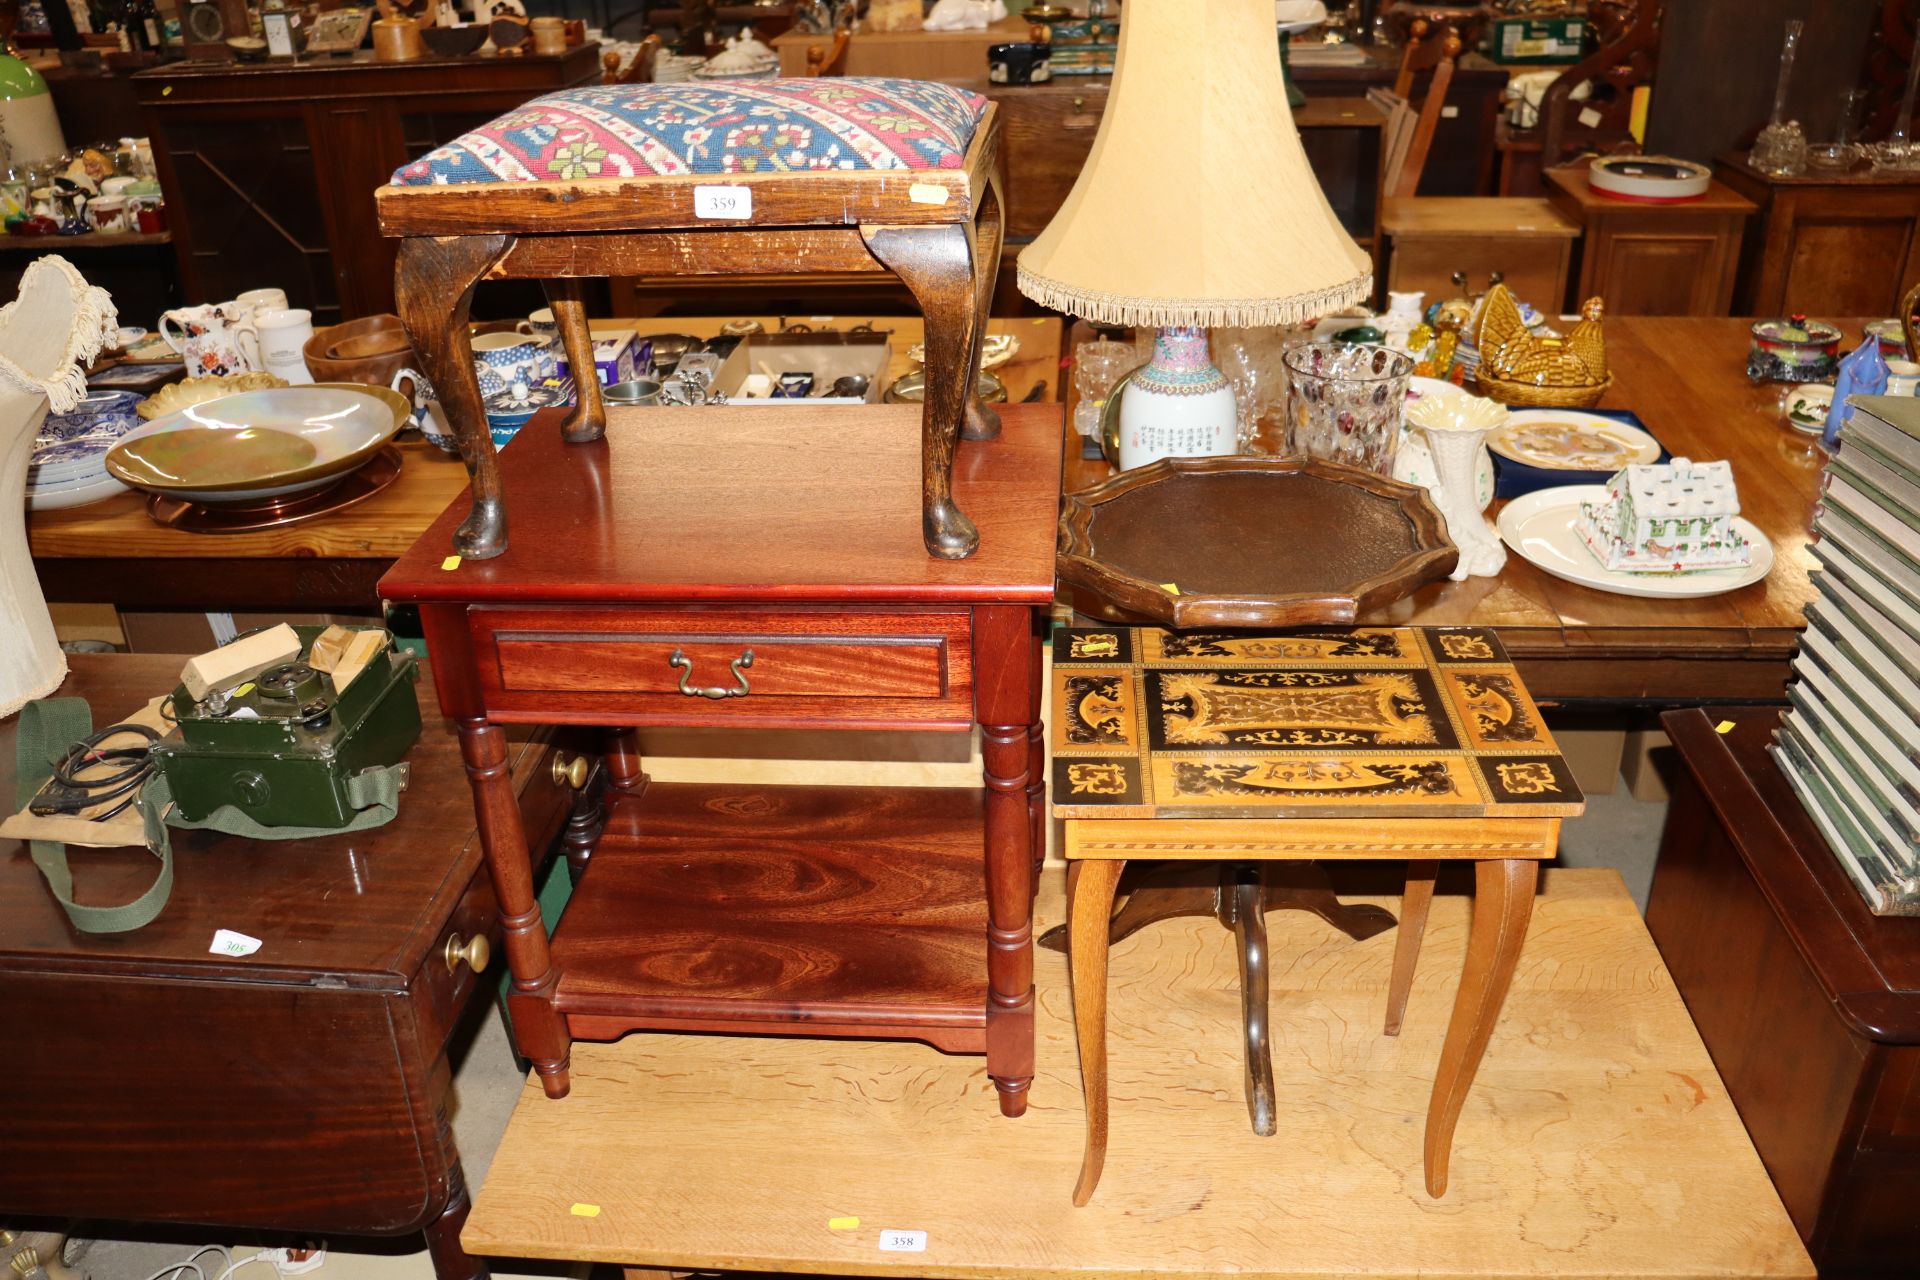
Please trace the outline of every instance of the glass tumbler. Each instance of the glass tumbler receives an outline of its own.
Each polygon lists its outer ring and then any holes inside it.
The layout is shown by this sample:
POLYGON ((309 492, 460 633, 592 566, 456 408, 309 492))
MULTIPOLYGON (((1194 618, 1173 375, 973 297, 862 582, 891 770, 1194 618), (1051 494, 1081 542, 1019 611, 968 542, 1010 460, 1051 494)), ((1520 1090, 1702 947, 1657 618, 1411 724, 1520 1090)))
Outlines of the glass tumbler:
POLYGON ((1077 398, 1074 417, 1075 430, 1082 436, 1097 437, 1101 415, 1113 386, 1122 375, 1139 364, 1133 344, 1106 340, 1096 340, 1079 345, 1075 352, 1074 381, 1077 398))
POLYGON ((1320 342, 1302 345, 1287 352, 1284 361, 1292 379, 1288 407, 1288 448, 1294 453, 1390 475, 1401 430, 1401 419, 1414 362, 1409 355, 1378 346, 1320 342))

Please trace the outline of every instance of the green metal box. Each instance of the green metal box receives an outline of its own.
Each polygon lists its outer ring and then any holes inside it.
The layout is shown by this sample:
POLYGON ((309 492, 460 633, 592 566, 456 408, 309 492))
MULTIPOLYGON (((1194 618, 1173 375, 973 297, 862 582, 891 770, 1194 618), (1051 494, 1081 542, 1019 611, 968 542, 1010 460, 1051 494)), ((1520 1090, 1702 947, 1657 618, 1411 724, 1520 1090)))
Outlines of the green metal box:
POLYGON ((421 719, 414 683, 419 671, 413 655, 395 650, 389 633, 385 649, 339 694, 330 676, 305 665, 314 639, 325 628, 299 625, 301 660, 263 673, 229 691, 216 691, 197 703, 183 686, 176 688, 164 709, 176 726, 153 747, 156 766, 167 778, 174 802, 187 819, 201 822, 221 806, 231 806, 264 826, 342 828, 356 816, 347 792, 351 779, 366 770, 399 763, 420 735, 421 719))
POLYGON ((1506 65, 1549 65, 1574 63, 1583 56, 1588 28, 1584 18, 1555 18, 1543 19, 1510 18, 1497 20, 1492 26, 1489 47, 1493 61, 1506 65))

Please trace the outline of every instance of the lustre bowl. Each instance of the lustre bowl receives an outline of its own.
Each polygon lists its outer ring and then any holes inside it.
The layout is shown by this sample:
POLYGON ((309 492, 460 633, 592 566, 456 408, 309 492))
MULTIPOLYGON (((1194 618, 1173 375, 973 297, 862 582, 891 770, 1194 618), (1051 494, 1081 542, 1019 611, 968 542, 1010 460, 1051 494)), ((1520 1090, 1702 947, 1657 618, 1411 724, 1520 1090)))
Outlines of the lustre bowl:
POLYGON ((243 392, 182 409, 127 434, 106 456, 107 472, 130 486, 169 497, 210 504, 253 504, 262 500, 321 489, 340 480, 371 459, 409 420, 410 404, 395 391, 363 385, 322 383, 243 392))

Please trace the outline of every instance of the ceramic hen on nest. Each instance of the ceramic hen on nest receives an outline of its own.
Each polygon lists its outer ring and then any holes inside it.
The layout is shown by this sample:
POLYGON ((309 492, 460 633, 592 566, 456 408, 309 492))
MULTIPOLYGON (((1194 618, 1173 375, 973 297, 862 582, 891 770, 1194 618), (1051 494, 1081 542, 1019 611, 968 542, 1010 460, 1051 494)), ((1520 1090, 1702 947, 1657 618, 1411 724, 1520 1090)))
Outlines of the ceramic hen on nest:
POLYGON ((1482 390, 1504 403, 1540 407, 1590 407, 1598 402, 1611 384, 1601 323, 1603 304, 1598 297, 1587 300, 1581 308, 1582 319, 1563 337, 1548 337, 1530 333, 1510 289, 1497 283, 1487 292, 1480 310, 1477 343, 1481 358, 1478 375, 1482 390))

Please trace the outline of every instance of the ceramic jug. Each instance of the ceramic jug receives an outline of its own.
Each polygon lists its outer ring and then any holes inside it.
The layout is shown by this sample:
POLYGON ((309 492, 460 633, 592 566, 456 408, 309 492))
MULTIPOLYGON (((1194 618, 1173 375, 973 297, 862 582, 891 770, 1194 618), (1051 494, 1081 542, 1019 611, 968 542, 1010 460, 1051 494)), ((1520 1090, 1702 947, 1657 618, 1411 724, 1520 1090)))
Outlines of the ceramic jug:
POLYGON ((391 380, 391 389, 404 395, 413 407, 412 421, 427 442, 448 453, 458 453, 458 443, 433 386, 424 375, 411 368, 401 368, 391 380))
POLYGON ((216 376, 249 372, 252 368, 239 344, 233 317, 226 308, 232 304, 205 304, 173 309, 162 314, 159 326, 160 335, 167 345, 182 355, 190 376, 216 376))

